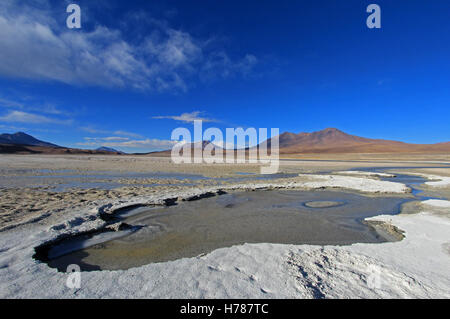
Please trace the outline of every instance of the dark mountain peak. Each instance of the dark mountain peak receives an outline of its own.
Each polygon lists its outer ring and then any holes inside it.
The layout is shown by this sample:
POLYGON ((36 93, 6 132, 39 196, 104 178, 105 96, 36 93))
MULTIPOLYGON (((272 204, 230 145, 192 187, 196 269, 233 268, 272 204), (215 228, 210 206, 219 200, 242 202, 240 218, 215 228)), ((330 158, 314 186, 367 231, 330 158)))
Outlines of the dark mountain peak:
POLYGON ((57 148, 60 147, 54 144, 42 141, 37 139, 30 135, 23 132, 17 132, 13 134, 1 134, 0 137, 0 144, 26 145, 31 146, 38 146, 55 147, 57 148))
POLYGON ((32 137, 32 136, 23 132, 17 132, 13 134, 11 134, 12 136, 23 137, 32 137))
POLYGON ((1 138, 11 139, 18 138, 35 138, 30 135, 26 133, 22 132, 18 132, 11 134, 5 133, 0 135, 1 138))
POLYGON ((346 134, 344 132, 336 128, 327 128, 323 130, 318 132, 319 133, 342 133, 346 134))
POLYGON ((104 152, 108 152, 113 153, 122 154, 124 153, 113 148, 103 146, 98 148, 94 151, 104 152))

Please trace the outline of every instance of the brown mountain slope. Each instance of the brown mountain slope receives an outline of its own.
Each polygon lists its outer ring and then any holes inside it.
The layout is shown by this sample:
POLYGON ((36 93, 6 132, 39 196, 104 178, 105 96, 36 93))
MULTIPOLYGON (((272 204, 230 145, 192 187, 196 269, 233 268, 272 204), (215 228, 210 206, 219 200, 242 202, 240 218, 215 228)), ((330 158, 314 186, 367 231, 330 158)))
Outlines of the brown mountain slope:
MULTIPOLYGON (((301 133, 297 134, 288 132, 284 133, 279 136, 279 140, 280 154, 325 154, 380 153, 450 153, 450 142, 434 144, 410 144, 402 142, 378 139, 370 139, 351 135, 334 128, 328 128, 321 131, 310 133, 301 133)), ((160 152, 154 152, 145 154, 151 156, 171 156, 170 150, 160 152)), ((258 148, 266 143, 270 154, 271 138, 265 142, 261 143, 258 148)), ((203 142, 203 147, 207 142, 203 142)))
MULTIPOLYGON (((318 153, 402 153, 431 152, 435 153, 444 152, 450 152, 450 143, 428 144, 410 144, 402 142, 386 140, 364 138, 348 134, 334 128, 328 128, 321 131, 310 133, 302 133, 296 134, 287 132, 280 135, 279 138, 280 154, 318 153)), ((270 147, 271 142, 269 138, 268 143, 268 147, 270 147)))
MULTIPOLYGON (((205 141, 201 142, 189 143, 183 147, 187 148, 191 147, 191 154, 194 154, 194 150, 196 149, 200 149, 205 150, 205 147, 211 144, 212 144, 212 154, 214 155, 217 149, 217 151, 223 150, 222 151, 224 152, 225 150, 216 145, 215 145, 209 141, 205 141)), ((171 156, 172 152, 171 148, 170 150, 158 151, 146 153, 136 153, 133 155, 140 155, 157 156, 166 157, 171 156)), ((182 155, 184 150, 180 149, 180 153, 178 154, 182 155)))
MULTIPOLYGON (((450 142, 446 142, 434 144, 410 144, 402 142, 386 140, 364 138, 348 134, 334 128, 329 128, 321 131, 310 133, 301 133, 297 134, 287 132, 279 135, 280 154, 305 154, 324 153, 326 154, 365 153, 450 153, 450 142)), ((38 146, 18 144, 4 143, 0 140, 0 154, 90 154, 117 155, 122 154, 100 150, 88 150, 59 147, 38 146)), ((171 150, 147 153, 138 155, 161 156, 166 157, 171 155, 171 150)), ((201 147, 203 148, 211 142, 205 141, 202 143, 191 143, 191 150, 201 147)), ((267 143, 270 152, 271 138, 262 144, 267 143)), ((214 149, 218 150, 217 145, 214 149)))

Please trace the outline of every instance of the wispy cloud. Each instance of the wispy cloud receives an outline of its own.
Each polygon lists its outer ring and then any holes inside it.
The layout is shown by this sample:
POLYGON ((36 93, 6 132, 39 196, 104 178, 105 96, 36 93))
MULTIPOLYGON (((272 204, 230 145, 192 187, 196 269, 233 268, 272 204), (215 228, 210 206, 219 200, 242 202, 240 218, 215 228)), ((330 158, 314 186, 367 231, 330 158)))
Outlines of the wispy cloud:
POLYGON ((0 124, 0 129, 4 131, 8 131, 12 133, 20 131, 25 132, 36 132, 55 133, 60 134, 61 132, 62 131, 51 129, 42 128, 34 127, 26 127, 22 126, 8 125, 0 124))
POLYGON ((142 138, 142 135, 130 132, 118 130, 117 131, 113 131, 112 134, 117 135, 123 136, 127 136, 133 138, 142 138))
POLYGON ((1 98, 0 96, 0 105, 1 107, 10 108, 23 108, 24 106, 24 104, 19 102, 7 99, 1 98))
POLYGON ((123 137, 127 137, 134 138, 138 139, 144 137, 141 135, 136 133, 120 130, 114 130, 116 131, 111 130, 107 130, 99 129, 95 127, 91 126, 86 126, 82 127, 79 127, 80 130, 91 134, 117 135, 123 137))
POLYGON ((62 120, 41 115, 30 113, 19 111, 10 111, 9 113, 1 117, 0 118, 0 122, 24 123, 35 124, 62 124, 66 125, 71 123, 71 120, 62 120))
POLYGON ((192 123, 197 120, 200 120, 204 122, 218 122, 220 121, 214 119, 202 117, 200 115, 204 112, 197 111, 193 111, 195 112, 188 113, 184 113, 180 115, 170 116, 155 116, 151 118, 156 119, 169 119, 186 123, 192 123))
POLYGON ((62 110, 54 104, 47 102, 42 103, 33 98, 28 96, 24 98, 16 99, 6 98, 0 95, 0 107, 4 108, 17 109, 27 112, 35 112, 54 115, 65 115, 69 117, 70 113, 62 110))
POLYGON ((169 149, 178 142, 175 141, 156 139, 129 140, 125 141, 107 141, 98 139, 93 141, 92 140, 84 142, 78 143, 76 145, 87 147, 97 147, 102 146, 118 148, 125 149, 129 148, 145 150, 145 151, 162 150, 169 149))
POLYGON ((87 141, 94 142, 111 141, 127 141, 130 139, 126 137, 111 136, 113 137, 85 137, 84 139, 87 141))
POLYGON ((88 133, 95 134, 108 134, 111 132, 109 131, 98 129, 90 126, 86 126, 84 127, 79 127, 80 130, 88 133))
POLYGON ((130 43, 120 30, 99 25, 93 30, 80 30, 76 32, 67 29, 55 20, 48 1, 40 0, 39 6, 33 6, 18 0, 9 0, 0 2, 0 41, 1 45, 0 56, 0 75, 9 77, 36 80, 50 80, 78 86, 127 87, 143 90, 161 91, 174 90, 187 91, 192 76, 200 79, 217 76, 226 77, 237 74, 244 75, 249 72, 257 62, 257 58, 250 54, 234 60, 223 50, 218 51, 209 47, 210 40, 199 39, 184 31, 175 29, 154 19, 146 19, 151 22, 152 31, 146 34, 138 44, 130 43))

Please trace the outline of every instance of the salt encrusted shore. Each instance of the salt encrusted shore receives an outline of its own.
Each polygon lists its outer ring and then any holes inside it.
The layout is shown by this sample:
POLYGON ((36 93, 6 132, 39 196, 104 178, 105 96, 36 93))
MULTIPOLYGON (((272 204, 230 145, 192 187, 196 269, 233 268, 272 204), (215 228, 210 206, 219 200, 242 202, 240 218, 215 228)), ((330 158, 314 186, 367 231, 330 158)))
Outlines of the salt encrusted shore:
POLYGON ((389 178, 396 177, 396 175, 387 173, 376 172, 362 171, 355 171, 349 170, 347 171, 339 171, 335 172, 335 174, 350 175, 362 176, 373 177, 385 177, 389 178))
POLYGON ((334 188, 342 188, 366 192, 377 193, 407 193, 412 190, 404 184, 386 181, 374 180, 374 179, 359 177, 355 177, 336 175, 308 175, 302 174, 299 176, 307 176, 311 178, 317 179, 320 181, 313 181, 304 183, 304 187, 317 188, 325 187, 334 188))
POLYGON ((422 204, 428 206, 443 208, 450 208, 450 201, 446 200, 429 199, 429 200, 422 201, 422 204))
POLYGON ((446 187, 450 186, 450 177, 434 175, 430 174, 420 173, 410 173, 410 172, 407 174, 415 175, 427 178, 430 181, 425 182, 425 185, 433 187, 446 187))
POLYGON ((248 244, 215 250, 204 256, 148 265, 123 271, 82 272, 81 289, 73 290, 66 287, 67 275, 33 259, 34 247, 65 234, 74 234, 103 227, 106 223, 99 218, 100 211, 110 211, 136 204, 161 204, 168 199, 190 199, 221 190, 248 190, 274 188, 291 188, 312 189, 336 187, 371 193, 405 193, 410 191, 405 185, 371 179, 330 175, 299 175, 306 180, 297 182, 226 185, 222 187, 199 188, 181 192, 169 191, 130 200, 102 201, 97 207, 76 211, 68 211, 59 225, 25 225, 18 228, 0 233, 0 298, 28 297, 33 298, 90 298, 94 297, 119 298, 315 298, 347 298, 351 297, 372 298, 386 297, 401 298, 407 297, 440 298, 449 298, 450 280, 448 272, 450 268, 449 247, 449 219, 435 214, 433 206, 427 206, 419 214, 390 216, 380 216, 370 219, 390 223, 405 231, 406 238, 400 242, 380 244, 357 244, 350 246, 326 246, 258 244, 248 244))

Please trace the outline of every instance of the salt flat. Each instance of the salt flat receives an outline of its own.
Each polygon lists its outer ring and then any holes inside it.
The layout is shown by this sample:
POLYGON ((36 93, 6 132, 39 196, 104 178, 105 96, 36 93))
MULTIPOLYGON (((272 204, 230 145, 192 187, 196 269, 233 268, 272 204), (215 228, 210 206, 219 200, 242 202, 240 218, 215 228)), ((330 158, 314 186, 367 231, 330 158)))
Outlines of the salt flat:
MULTIPOLYGON (((59 192, 52 189, 53 185, 30 188, 25 184, 1 189, 0 274, 0 296, 8 298, 29 297, 84 298, 88 297, 151 298, 216 298, 337 298, 424 297, 450 298, 449 220, 446 205, 430 205, 430 202, 417 203, 414 214, 381 216, 371 218, 395 226, 404 231, 405 238, 398 242, 375 244, 355 244, 348 246, 312 246, 308 245, 248 244, 219 249, 202 256, 146 265, 128 270, 83 272, 81 288, 75 291, 66 287, 67 275, 33 259, 34 247, 65 234, 73 234, 103 227, 105 222, 99 218, 99 210, 111 210, 135 204, 158 204, 169 198, 187 198, 222 189, 245 190, 279 188, 318 189, 343 188, 373 196, 387 195, 392 196, 408 196, 408 188, 401 183, 387 182, 368 176, 351 176, 333 175, 332 171, 353 170, 359 167, 412 167, 404 170, 414 172, 414 167, 433 166, 440 167, 442 163, 382 161, 286 161, 281 164, 282 172, 298 175, 267 180, 250 177, 240 178, 238 172, 257 173, 259 168, 255 165, 215 165, 183 166, 171 165, 167 159, 160 158, 89 156, 0 156, 0 167, 4 177, 47 175, 62 175, 58 170, 71 170, 83 175, 97 171, 168 172, 198 174, 211 177, 207 179, 186 178, 181 181, 175 177, 156 186, 144 186, 151 182, 150 178, 122 177, 127 186, 111 189, 70 189, 59 192)), ((450 198, 448 189, 428 184, 427 188, 436 188, 442 198, 450 198)))

